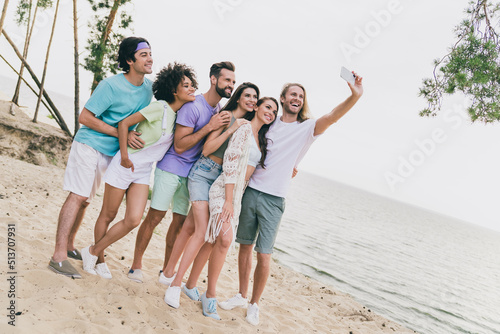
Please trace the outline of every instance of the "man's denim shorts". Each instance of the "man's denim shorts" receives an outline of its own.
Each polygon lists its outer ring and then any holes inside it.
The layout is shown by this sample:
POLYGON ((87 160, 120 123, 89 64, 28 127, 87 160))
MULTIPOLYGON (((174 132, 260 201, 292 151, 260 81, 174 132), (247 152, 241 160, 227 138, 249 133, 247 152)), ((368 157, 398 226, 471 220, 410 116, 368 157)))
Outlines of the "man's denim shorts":
POLYGON ((191 202, 196 201, 209 201, 209 192, 210 188, 213 183, 222 172, 222 166, 216 163, 212 160, 202 155, 193 166, 190 171, 188 178, 188 183, 189 197, 191 202))

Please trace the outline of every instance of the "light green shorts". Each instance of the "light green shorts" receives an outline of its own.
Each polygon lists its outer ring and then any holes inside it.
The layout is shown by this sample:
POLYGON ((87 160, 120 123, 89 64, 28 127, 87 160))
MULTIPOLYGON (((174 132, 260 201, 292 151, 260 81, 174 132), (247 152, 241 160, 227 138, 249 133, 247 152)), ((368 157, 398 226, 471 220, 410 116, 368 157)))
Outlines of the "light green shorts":
POLYGON ((182 177, 162 170, 158 168, 155 169, 154 183, 151 202, 151 207, 156 210, 163 211, 168 211, 169 207, 175 213, 187 216, 190 206, 187 184, 187 177, 182 177))

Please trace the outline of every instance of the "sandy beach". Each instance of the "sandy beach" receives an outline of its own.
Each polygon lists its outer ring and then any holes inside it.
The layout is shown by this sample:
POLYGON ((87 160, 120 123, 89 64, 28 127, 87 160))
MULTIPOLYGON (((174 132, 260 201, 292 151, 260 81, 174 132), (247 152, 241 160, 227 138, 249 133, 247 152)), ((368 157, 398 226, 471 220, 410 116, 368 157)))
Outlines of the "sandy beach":
MULTIPOLYGON (((157 228, 144 257, 145 283, 140 284, 130 281, 126 274, 132 261, 133 251, 137 229, 107 249, 107 263, 113 275, 111 281, 85 273, 81 268, 81 261, 70 260, 79 270, 84 278, 76 280, 55 274, 46 267, 53 251, 58 212, 67 195, 62 189, 65 159, 37 159, 39 166, 19 159, 23 157, 22 151, 11 146, 19 145, 19 138, 10 140, 18 130, 7 131, 4 120, 19 118, 9 114, 6 105, 2 103, 0 129, 0 228, 1 262, 0 305, 4 313, 0 327, 1 333, 157 333, 170 331, 176 333, 293 333, 414 333, 409 330, 376 314, 347 295, 291 270, 273 261, 269 280, 260 305, 260 325, 255 327, 245 322, 246 309, 226 311, 219 308, 220 322, 202 316, 200 302, 193 302, 182 294, 180 309, 170 308, 163 300, 166 287, 157 282, 158 272, 163 263, 164 241, 170 219, 169 214, 157 228), (7 243, 15 240, 15 268, 7 268, 7 243), (16 309, 15 327, 9 326, 8 309, 13 301, 16 309), (11 298, 7 292, 12 289, 7 279, 15 275, 15 297, 11 298), (15 227, 15 238, 8 239, 8 225, 15 227)), ((228 256, 218 284, 218 300, 225 299, 235 294, 238 288, 237 269, 237 252, 233 251, 228 256)), ((77 239, 77 247, 83 247, 93 242, 93 228, 102 203, 102 188, 89 207, 77 239)), ((202 293, 206 288, 206 268, 198 285, 202 293)), ((124 209, 122 205, 117 217, 123 217, 124 209)))

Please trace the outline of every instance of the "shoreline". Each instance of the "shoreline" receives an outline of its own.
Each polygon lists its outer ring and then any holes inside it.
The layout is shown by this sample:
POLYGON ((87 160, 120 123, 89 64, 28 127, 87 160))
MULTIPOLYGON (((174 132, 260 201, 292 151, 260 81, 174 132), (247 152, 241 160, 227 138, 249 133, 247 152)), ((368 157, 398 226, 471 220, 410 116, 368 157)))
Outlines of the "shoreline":
MULTIPOLYGON (((126 275, 131 263, 137 228, 124 238, 108 248, 106 260, 113 275, 111 281, 84 273, 78 260, 70 260, 84 277, 80 280, 74 280, 54 273, 46 267, 53 250, 56 227, 59 210, 67 195, 62 189, 64 169, 53 165, 48 161, 43 161, 39 166, 3 155, 0 165, 0 219, 1 223, 0 240, 2 245, 7 245, 8 237, 7 229, 9 222, 15 226, 16 256, 15 297, 10 299, 5 293, 0 299, 2 307, 8 308, 11 301, 15 301, 16 312, 15 321, 15 331, 41 333, 60 331, 76 333, 135 332, 153 333, 163 331, 203 333, 236 332, 255 332, 272 333, 297 331, 329 333, 415 333, 376 314, 345 294, 290 269, 275 261, 271 261, 271 274, 260 304, 261 313, 259 326, 255 327, 245 322, 245 309, 236 309, 231 311, 219 310, 222 321, 218 321, 202 316, 201 304, 181 295, 181 307, 174 310, 164 303, 163 298, 166 287, 157 282, 158 271, 163 264, 164 240, 170 218, 169 213, 156 230, 144 257, 145 283, 140 284, 130 281, 126 275)), ((218 299, 223 300, 232 296, 238 290, 237 263, 237 251, 229 253, 219 281, 218 299)), ((93 227, 102 203, 102 188, 90 205, 76 240, 78 247, 84 247, 93 241, 93 227)), ((14 328, 8 324, 9 318, 5 317, 0 326, 1 332, 11 332, 14 328)), ((198 285, 203 292, 206 288, 206 267, 198 285)), ((3 291, 9 291, 7 276, 0 285, 3 291)), ((9 271, 6 260, 0 268, 4 276, 9 271)), ((124 209, 123 204, 116 217, 123 217, 124 209)), ((7 253, 7 246, 2 246, 3 255, 7 253)), ((2 108, 1 113, 9 111, 2 108)))

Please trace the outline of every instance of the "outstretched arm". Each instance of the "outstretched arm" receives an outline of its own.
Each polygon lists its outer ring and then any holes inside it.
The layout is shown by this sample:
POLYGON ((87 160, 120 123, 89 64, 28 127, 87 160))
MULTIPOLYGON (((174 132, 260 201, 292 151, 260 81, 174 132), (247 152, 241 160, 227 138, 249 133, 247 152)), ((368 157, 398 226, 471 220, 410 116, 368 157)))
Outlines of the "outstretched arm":
POLYGON ((363 93, 362 78, 353 72, 356 76, 355 83, 354 85, 347 83, 352 92, 351 96, 337 106, 329 113, 323 116, 316 121, 314 132, 314 136, 320 135, 326 131, 330 126, 336 122, 348 112, 357 102, 363 93))

